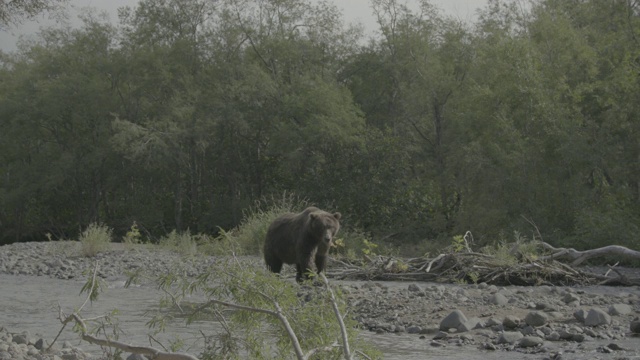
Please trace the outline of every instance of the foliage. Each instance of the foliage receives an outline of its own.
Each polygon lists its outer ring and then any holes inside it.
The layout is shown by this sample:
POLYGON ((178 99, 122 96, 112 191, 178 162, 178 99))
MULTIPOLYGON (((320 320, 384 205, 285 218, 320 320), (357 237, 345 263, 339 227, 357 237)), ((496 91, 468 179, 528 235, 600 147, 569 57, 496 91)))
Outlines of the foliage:
POLYGON ((308 206, 308 202, 292 194, 283 193, 281 197, 269 197, 258 201, 244 212, 244 217, 238 226, 229 231, 220 230, 220 235, 209 244, 205 245, 206 251, 211 254, 225 254, 230 249, 235 255, 261 255, 268 228, 273 221, 278 217, 287 213, 299 212, 308 206))
POLYGON ((92 257, 103 251, 109 250, 112 242, 112 234, 113 230, 105 225, 95 223, 91 223, 81 234, 79 238, 81 245, 81 251, 83 256, 92 257))
POLYGON ((347 259, 354 260, 361 259, 368 256, 375 256, 382 253, 385 254, 389 252, 388 247, 377 243, 372 240, 371 236, 360 229, 353 227, 344 228, 343 226, 334 242, 335 246, 330 249, 331 253, 339 257, 346 257, 347 259))
MULTIPOLYGON (((341 358, 341 349, 333 344, 340 341, 340 328, 332 310, 329 296, 325 290, 312 287, 305 289, 306 295, 300 293, 301 289, 296 283, 284 281, 278 276, 268 272, 260 266, 256 269, 254 264, 242 263, 236 258, 228 258, 219 262, 208 272, 199 276, 196 280, 174 276, 159 281, 159 286, 169 294, 162 302, 158 315, 150 324, 161 324, 165 306, 171 308, 177 304, 186 317, 187 324, 206 319, 220 322, 224 331, 218 334, 207 334, 208 344, 206 351, 198 358, 211 359, 239 359, 248 356, 259 359, 292 358, 293 354, 291 339, 281 321, 272 313, 280 313, 286 317, 305 352, 318 348, 329 347, 311 358, 341 358), (203 293, 206 299, 202 302, 185 304, 180 301, 193 293, 203 293), (229 312, 226 304, 237 304, 236 310, 229 312)), ((354 321, 349 317, 345 317, 348 334, 352 342, 352 347, 370 356, 380 356, 376 352, 367 347, 358 336, 354 321)), ((345 304, 340 295, 339 289, 334 288, 340 310, 345 313, 345 304)))
POLYGON ((427 0, 417 1, 418 12, 396 0, 371 0, 380 33, 364 43, 358 29, 345 25, 338 8, 327 2, 258 0, 142 0, 134 7, 121 9, 120 24, 112 24, 89 12, 82 14, 82 27, 43 28, 38 39, 21 43, 16 53, 0 54, 0 221, 3 225, 1 243, 50 238, 75 238, 88 223, 108 224, 118 236, 126 236, 134 219, 148 238, 155 239, 176 228, 176 237, 183 233, 219 235, 219 241, 196 240, 242 253, 258 254, 263 230, 273 215, 254 201, 293 192, 319 207, 337 209, 345 215, 345 228, 361 229, 373 243, 415 249, 447 247, 454 236, 472 230, 480 246, 505 233, 529 230, 531 218, 547 242, 591 248, 614 240, 624 246, 636 247, 640 209, 640 131, 637 71, 640 5, 636 2, 534 0, 524 7, 515 2, 490 0, 472 25, 443 15, 427 0))
POLYGON ((530 240, 516 231, 514 234, 514 241, 508 241, 504 239, 495 242, 482 248, 482 253, 492 256, 495 262, 495 265, 507 267, 516 265, 526 259, 528 261, 535 261, 541 254, 541 250, 536 241, 534 240, 530 240))
POLYGON ((467 249, 467 248, 464 237, 461 235, 455 235, 453 238, 451 247, 452 247, 453 252, 461 252, 467 249))
POLYGON ((168 234, 160 239, 159 244, 160 246, 172 251, 182 254, 184 256, 194 256, 199 253, 198 248, 198 236, 191 235, 189 231, 180 232, 173 230, 168 234))
POLYGON ((134 245, 142 243, 142 238, 139 227, 138 226, 136 222, 134 221, 131 226, 129 231, 127 231, 127 232, 123 238, 123 242, 128 245, 134 245))
POLYGON ((62 13, 61 8, 69 0, 12 0, 0 2, 0 30, 6 30, 5 28, 11 25, 17 25, 21 23, 25 20, 35 18, 38 14, 50 12, 51 13, 62 13))
POLYGON ((362 249, 363 254, 366 255, 375 255, 375 250, 378 246, 378 245, 366 239, 363 239, 363 243, 364 247, 362 249))

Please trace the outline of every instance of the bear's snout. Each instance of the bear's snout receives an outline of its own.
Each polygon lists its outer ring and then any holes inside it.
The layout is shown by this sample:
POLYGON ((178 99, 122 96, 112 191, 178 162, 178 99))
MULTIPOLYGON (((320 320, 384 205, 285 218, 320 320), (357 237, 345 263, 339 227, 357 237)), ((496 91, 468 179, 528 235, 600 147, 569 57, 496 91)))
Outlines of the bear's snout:
POLYGON ((332 238, 332 234, 331 230, 328 229, 325 233, 324 237, 324 241, 328 244, 331 244, 332 238))

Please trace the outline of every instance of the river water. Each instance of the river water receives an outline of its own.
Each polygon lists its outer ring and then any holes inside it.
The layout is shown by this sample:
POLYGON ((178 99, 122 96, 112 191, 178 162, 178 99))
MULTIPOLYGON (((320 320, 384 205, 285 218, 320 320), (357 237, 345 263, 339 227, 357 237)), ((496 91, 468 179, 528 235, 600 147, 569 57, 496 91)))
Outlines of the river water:
MULTIPOLYGON (((53 279, 44 277, 0 275, 0 325, 13 332, 29 331, 32 338, 43 338, 51 340, 56 337, 62 326, 57 317, 59 304, 68 315, 74 308, 79 308, 86 298, 86 294, 80 295, 83 281, 53 279)), ((147 312, 156 309, 158 300, 163 294, 153 286, 145 286, 124 288, 124 280, 108 281, 109 286, 95 302, 86 304, 82 313, 85 319, 106 314, 116 309, 119 327, 125 332, 120 335, 120 340, 130 344, 158 347, 157 343, 150 344, 149 334, 165 345, 177 335, 188 344, 195 344, 191 352, 196 355, 204 343, 199 332, 211 333, 222 330, 216 322, 205 322, 184 326, 184 320, 177 319, 170 324, 168 333, 155 334, 145 325, 149 319, 147 312)), ((363 337, 383 352, 385 359, 421 359, 460 358, 450 349, 445 349, 430 347, 428 339, 419 339, 416 335, 376 334, 369 332, 363 332, 363 337)), ((69 324, 63 331, 57 341, 61 343, 67 341, 85 351, 96 355, 101 353, 100 348, 82 341, 69 324)), ((487 359, 486 354, 476 358, 487 359)))
MULTIPOLYGON (((61 324, 57 317, 59 304, 67 314, 83 304, 86 294, 79 294, 84 282, 73 280, 60 280, 43 277, 0 275, 0 325, 13 332, 29 331, 32 338, 54 339, 61 328, 61 324)), ((82 313, 85 318, 103 315, 117 309, 117 316, 120 328, 125 332, 120 335, 120 340, 131 344, 158 347, 158 343, 150 343, 149 335, 154 333, 145 325, 150 317, 146 313, 155 309, 162 293, 153 286, 145 286, 124 288, 124 280, 115 280, 108 282, 108 288, 96 302, 87 304, 82 313)), ((377 334, 370 332, 362 332, 363 337, 383 352, 385 359, 439 359, 443 358, 480 360, 501 359, 542 359, 542 354, 530 355, 513 352, 505 353, 478 350, 468 346, 458 348, 454 346, 434 347, 430 345, 431 335, 421 340, 418 335, 405 334, 377 334)), ((194 346, 189 352, 197 355, 204 344, 200 331, 210 334, 221 330, 217 322, 202 322, 185 326, 183 319, 176 319, 168 328, 170 332, 152 335, 165 345, 177 336, 194 346)), ((96 355, 101 353, 100 348, 79 340, 79 336, 68 326, 60 335, 58 342, 67 341, 85 351, 96 355)), ((629 339, 629 346, 637 346, 637 339, 629 339)), ((581 358, 568 355, 565 359, 581 358)))

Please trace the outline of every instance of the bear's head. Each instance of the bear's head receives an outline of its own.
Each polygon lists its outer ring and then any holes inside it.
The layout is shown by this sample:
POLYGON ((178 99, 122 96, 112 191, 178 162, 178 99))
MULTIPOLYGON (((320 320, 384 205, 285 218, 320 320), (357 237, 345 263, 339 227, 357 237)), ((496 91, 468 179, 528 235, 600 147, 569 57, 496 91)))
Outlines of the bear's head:
POLYGON ((332 214, 324 211, 316 211, 309 214, 310 218, 310 225, 313 233, 318 237, 320 241, 324 242, 327 246, 331 246, 333 239, 339 231, 341 214, 338 212, 332 214))

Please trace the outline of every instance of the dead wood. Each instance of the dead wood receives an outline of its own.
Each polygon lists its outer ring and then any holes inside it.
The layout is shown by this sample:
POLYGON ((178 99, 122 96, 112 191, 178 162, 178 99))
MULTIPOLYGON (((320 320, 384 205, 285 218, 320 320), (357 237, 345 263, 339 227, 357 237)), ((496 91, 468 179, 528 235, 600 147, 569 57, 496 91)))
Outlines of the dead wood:
POLYGON ((621 272, 614 265, 605 275, 579 267, 586 260, 604 256, 623 256, 634 259, 640 259, 640 252, 616 245, 591 250, 579 251, 574 249, 556 248, 544 242, 534 242, 541 247, 542 254, 537 256, 521 254, 519 243, 510 247, 510 256, 506 258, 484 253, 473 252, 470 248, 465 247, 465 252, 456 252, 442 253, 435 257, 424 257, 404 259, 390 256, 370 256, 358 261, 342 259, 334 262, 329 276, 340 279, 357 280, 378 280, 413 281, 481 283, 500 285, 522 285, 526 286, 543 285, 568 286, 577 285, 612 285, 623 286, 640 285, 640 278, 633 278, 621 272))
POLYGON ((571 261, 573 266, 577 266, 581 264, 585 261, 593 258, 609 256, 624 257, 630 259, 640 259, 640 252, 635 250, 629 249, 623 246, 615 245, 606 246, 601 248, 582 251, 579 251, 572 248, 556 248, 545 242, 540 242, 540 245, 546 250, 550 251, 552 253, 541 260, 550 259, 567 259, 571 261))

